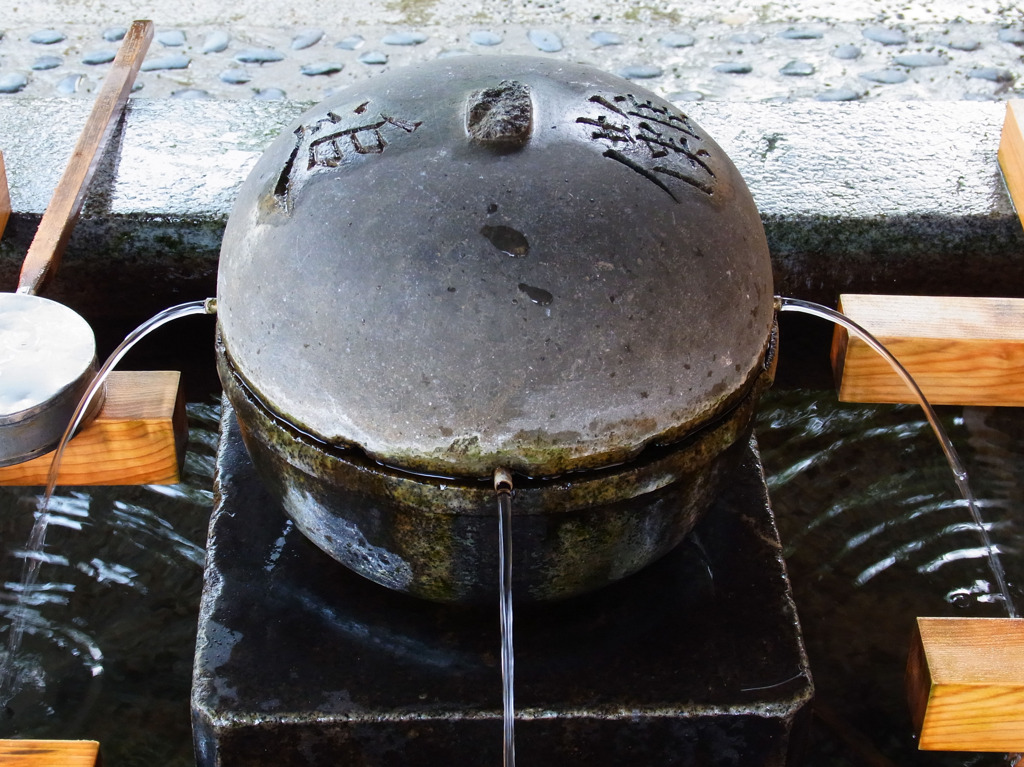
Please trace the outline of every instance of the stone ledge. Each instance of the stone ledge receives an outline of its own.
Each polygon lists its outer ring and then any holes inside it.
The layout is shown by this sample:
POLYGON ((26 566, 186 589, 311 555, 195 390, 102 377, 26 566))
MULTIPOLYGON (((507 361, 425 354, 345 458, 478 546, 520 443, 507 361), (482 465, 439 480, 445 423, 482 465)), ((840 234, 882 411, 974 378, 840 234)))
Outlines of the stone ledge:
MULTIPOLYGON (((1024 235, 1003 183, 996 158, 1005 104, 972 102, 862 103, 832 104, 698 103, 687 110, 734 159, 761 209, 775 265, 777 291, 832 304, 840 291, 1024 296, 1024 235)), ((71 305, 89 318, 146 315, 172 301, 213 295, 220 238, 237 189, 267 143, 309 104, 297 102, 137 101, 132 102, 112 149, 102 161, 59 275, 48 295, 71 305)), ((11 290, 26 249, 91 105, 77 100, 0 101, 0 127, 14 210, 0 249, 0 281, 11 290)))

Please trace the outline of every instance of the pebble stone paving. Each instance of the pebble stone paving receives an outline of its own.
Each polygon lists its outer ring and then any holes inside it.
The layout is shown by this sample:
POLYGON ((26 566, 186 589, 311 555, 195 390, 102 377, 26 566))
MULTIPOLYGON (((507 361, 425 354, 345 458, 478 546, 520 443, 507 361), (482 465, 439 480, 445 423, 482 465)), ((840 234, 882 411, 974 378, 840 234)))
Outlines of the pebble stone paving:
MULTIPOLYGON (((158 27, 136 83, 137 98, 283 99, 317 101, 348 84, 394 67, 444 57, 495 53, 542 56, 587 63, 643 83, 648 88, 678 103, 697 100, 782 102, 797 100, 843 101, 867 99, 1001 100, 1019 96, 1024 84, 1024 24, 951 22, 933 23, 811 21, 734 24, 718 21, 685 26, 630 23, 601 23, 599 16, 589 24, 442 26, 353 26, 349 28, 158 27)), ((0 28, 0 98, 89 97, 100 85, 124 33, 124 27, 68 23, 57 28, 0 28)))

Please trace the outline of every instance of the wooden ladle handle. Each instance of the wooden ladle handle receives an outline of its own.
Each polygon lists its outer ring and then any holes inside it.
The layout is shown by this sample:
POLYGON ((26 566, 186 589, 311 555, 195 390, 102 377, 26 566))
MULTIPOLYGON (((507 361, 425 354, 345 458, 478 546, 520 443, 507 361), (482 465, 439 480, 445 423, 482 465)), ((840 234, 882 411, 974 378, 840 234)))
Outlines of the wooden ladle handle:
POLYGON ((153 36, 153 23, 145 20, 133 22, 117 53, 62 177, 46 210, 22 266, 17 293, 37 294, 56 271, 82 206, 86 190, 127 100, 136 76, 153 36))
POLYGON ((9 192, 2 152, 0 152, 0 236, 2 236, 11 212, 11 208, 9 192))

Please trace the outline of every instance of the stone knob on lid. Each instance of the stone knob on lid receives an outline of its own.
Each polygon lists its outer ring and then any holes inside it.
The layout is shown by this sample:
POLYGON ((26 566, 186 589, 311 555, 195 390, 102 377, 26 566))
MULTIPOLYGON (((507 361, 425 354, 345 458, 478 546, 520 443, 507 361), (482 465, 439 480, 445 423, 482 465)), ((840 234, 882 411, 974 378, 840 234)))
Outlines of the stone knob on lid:
POLYGON ((479 91, 470 98, 467 116, 467 130, 471 139, 485 145, 500 147, 520 147, 528 141, 533 125, 533 109, 529 85, 513 80, 504 80, 494 87, 479 91))

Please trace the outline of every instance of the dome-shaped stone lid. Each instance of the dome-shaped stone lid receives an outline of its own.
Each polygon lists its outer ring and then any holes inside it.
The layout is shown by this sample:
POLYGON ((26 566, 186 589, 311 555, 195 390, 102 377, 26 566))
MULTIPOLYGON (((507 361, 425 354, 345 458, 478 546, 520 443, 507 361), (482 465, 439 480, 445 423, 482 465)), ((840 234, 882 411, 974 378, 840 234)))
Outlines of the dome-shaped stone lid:
POLYGON ((459 57, 385 74, 345 90, 307 112, 275 141, 246 180, 230 218, 221 253, 217 308, 224 349, 237 374, 277 415, 326 442, 360 447, 379 461, 409 470, 459 476, 484 476, 503 465, 537 477, 622 463, 652 442, 673 442, 730 408, 760 373, 773 319, 771 268, 762 224, 749 192, 730 160, 699 126, 667 102, 633 83, 583 66, 539 58, 459 57))

